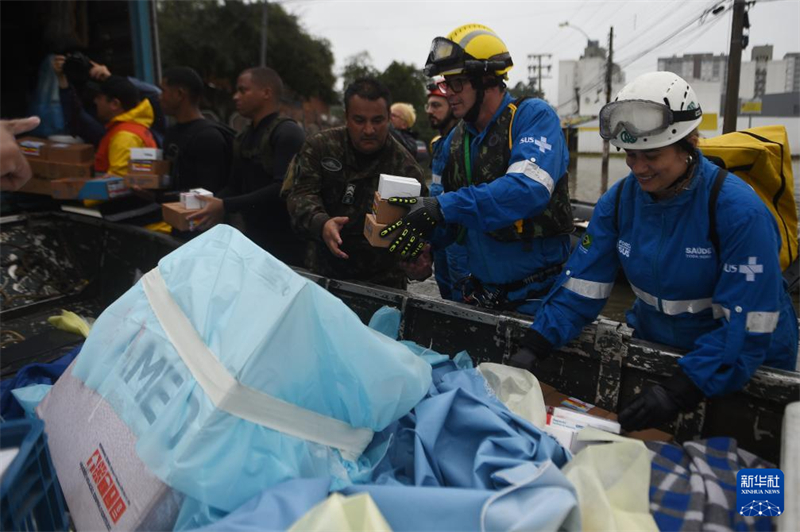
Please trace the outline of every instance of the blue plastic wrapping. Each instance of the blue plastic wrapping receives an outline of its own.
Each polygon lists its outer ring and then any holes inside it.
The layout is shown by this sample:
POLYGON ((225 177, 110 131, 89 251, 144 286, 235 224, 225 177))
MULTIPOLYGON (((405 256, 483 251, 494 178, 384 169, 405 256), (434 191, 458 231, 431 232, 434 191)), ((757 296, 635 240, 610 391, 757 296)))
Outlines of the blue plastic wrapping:
MULTIPOLYGON (((368 492, 393 531, 452 531, 581 530, 581 520, 575 488, 559 469, 568 461, 569 455, 555 440, 509 410, 493 396, 485 380, 477 370, 458 370, 455 363, 450 361, 434 367, 434 382, 427 397, 410 413, 374 437, 371 447, 364 452, 376 465, 371 477, 367 476, 344 488, 330 487, 346 495, 368 492)), ((243 531, 284 530, 328 495, 319 480, 304 479, 279 485, 263 493, 215 524, 213 529, 243 531)), ((386 309, 381 316, 392 314, 386 309)))
MULTIPOLYGON (((405 346, 364 326, 355 313, 327 291, 298 275, 229 226, 222 225, 207 232, 160 260, 158 268, 173 298, 215 357, 239 383, 287 402, 358 427, 380 431, 410 411, 425 394, 431 383, 431 368, 405 346)), ((203 504, 228 512, 272 485, 294 478, 313 477, 332 478, 333 485, 348 486, 351 472, 357 472, 361 464, 345 461, 336 449, 287 435, 217 409, 185 365, 158 321, 139 282, 108 308, 96 322, 72 373, 104 397, 137 437, 137 452, 147 467, 165 483, 203 504)))

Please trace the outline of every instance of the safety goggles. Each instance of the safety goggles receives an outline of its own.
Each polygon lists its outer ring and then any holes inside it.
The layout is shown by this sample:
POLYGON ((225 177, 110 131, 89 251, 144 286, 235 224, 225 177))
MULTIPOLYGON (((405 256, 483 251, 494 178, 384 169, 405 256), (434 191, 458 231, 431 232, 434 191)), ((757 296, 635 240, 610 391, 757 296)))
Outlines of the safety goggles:
POLYGON ((438 83, 438 86, 441 91, 446 94, 457 94, 462 92, 465 84, 470 82, 470 79, 467 77, 457 77, 453 78, 446 79, 438 83))
POLYGON ((449 70, 463 68, 464 62, 469 59, 474 60, 475 58, 468 54, 455 42, 443 37, 435 37, 432 42, 430 52, 423 72, 428 76, 432 77, 449 70))
POLYGON ((605 140, 615 139, 623 130, 635 137, 647 137, 663 132, 671 125, 677 122, 685 122, 692 121, 703 116, 700 107, 694 109, 681 111, 673 111, 667 105, 645 100, 626 100, 606 104, 600 111, 599 118, 600 136, 605 140))

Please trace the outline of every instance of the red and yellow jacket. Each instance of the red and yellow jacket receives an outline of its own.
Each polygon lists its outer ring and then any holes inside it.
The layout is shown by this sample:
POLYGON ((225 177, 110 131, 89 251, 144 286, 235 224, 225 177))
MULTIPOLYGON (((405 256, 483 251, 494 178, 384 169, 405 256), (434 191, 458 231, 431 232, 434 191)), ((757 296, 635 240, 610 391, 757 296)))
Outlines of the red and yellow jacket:
POLYGON ((128 172, 128 164, 130 157, 130 148, 154 148, 158 146, 148 127, 152 125, 154 118, 154 112, 149 100, 145 98, 134 108, 113 118, 106 126, 107 131, 100 143, 95 156, 95 171, 118 176, 125 176, 128 172))

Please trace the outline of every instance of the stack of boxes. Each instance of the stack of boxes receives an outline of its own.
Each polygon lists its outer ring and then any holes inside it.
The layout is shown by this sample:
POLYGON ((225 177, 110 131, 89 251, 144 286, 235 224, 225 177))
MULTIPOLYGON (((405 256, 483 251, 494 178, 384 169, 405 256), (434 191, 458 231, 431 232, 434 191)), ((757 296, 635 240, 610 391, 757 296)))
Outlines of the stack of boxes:
MULTIPOLYGON (((621 427, 617 420, 617 415, 594 405, 566 395, 557 391, 553 386, 539 382, 547 410, 547 424, 544 428, 545 432, 549 434, 574 453, 578 452, 585 444, 577 440, 577 435, 583 428, 591 427, 615 434, 620 434, 621 427)), ((626 434, 627 437, 645 441, 672 441, 672 435, 656 429, 650 429, 626 434)))
POLYGON ((50 171, 47 159, 47 150, 49 143, 47 140, 34 137, 22 137, 18 141, 21 150, 28 162, 32 170, 33 176, 19 191, 36 194, 50 195, 51 191, 50 184, 50 171))
POLYGON ((128 174, 125 178, 126 184, 130 187, 136 186, 145 189, 167 189, 171 187, 170 166, 169 161, 163 160, 163 153, 161 149, 153 148, 131 148, 131 153, 128 168, 128 174))
POLYGON ((31 168, 34 176, 19 191, 47 195, 60 200, 85 199, 105 200, 128 194, 129 192, 121 178, 114 178, 93 179, 94 149, 92 145, 56 142, 34 137, 23 137, 17 141, 31 168))
POLYGON ((421 192, 421 185, 416 179, 384 174, 380 174, 379 185, 374 197, 372 211, 366 215, 364 230, 364 236, 372 246, 388 248, 397 235, 391 235, 385 238, 380 237, 380 232, 388 226, 399 220, 407 213, 408 209, 401 206, 390 205, 386 199, 393 197, 418 197, 421 192))

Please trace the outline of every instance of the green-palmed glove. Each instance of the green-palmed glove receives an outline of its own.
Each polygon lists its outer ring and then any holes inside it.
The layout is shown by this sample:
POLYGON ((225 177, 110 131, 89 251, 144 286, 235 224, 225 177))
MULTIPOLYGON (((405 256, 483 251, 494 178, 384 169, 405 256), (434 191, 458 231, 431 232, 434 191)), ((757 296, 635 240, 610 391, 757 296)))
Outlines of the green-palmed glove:
POLYGON ((390 252, 400 251, 401 256, 414 258, 422 251, 426 240, 436 225, 444 220, 437 198, 430 197, 391 197, 386 201, 392 205, 398 205, 410 208, 408 214, 398 221, 382 230, 379 236, 383 237, 399 231, 399 234, 389 248, 390 252))

